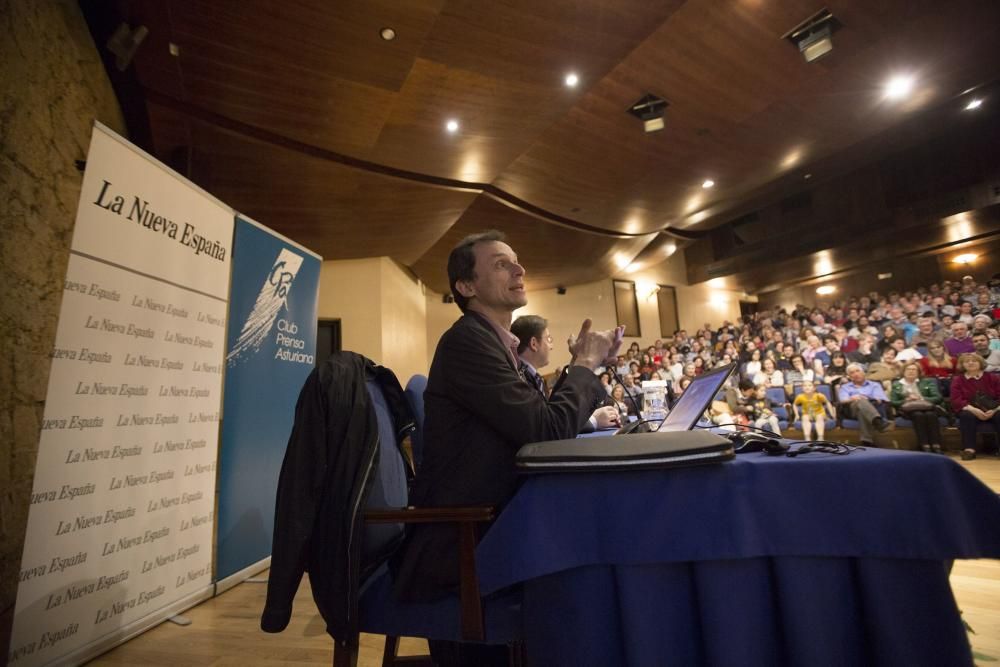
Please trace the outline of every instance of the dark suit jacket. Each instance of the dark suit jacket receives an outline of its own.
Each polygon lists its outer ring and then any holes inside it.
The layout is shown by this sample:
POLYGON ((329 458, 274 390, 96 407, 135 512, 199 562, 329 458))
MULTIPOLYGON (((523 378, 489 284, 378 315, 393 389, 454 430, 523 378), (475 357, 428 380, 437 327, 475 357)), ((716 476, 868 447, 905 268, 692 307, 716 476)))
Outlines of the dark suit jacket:
MULTIPOLYGON (((575 437, 605 395, 597 375, 583 367, 572 367, 548 399, 521 377, 495 331, 478 315, 470 312, 457 321, 441 338, 432 363, 424 396, 425 412, 424 440, 425 451, 410 502, 422 506, 504 505, 516 491, 515 454, 526 443, 575 437)), ((417 524, 393 562, 397 597, 408 600, 429 600, 454 590, 458 580, 457 534, 453 525, 417 524)))

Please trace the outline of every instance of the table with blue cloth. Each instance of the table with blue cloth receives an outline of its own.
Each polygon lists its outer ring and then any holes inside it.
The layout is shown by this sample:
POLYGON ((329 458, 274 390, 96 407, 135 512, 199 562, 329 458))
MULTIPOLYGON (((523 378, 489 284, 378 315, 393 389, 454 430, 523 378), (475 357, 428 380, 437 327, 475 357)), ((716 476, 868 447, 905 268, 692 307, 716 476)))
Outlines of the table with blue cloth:
POLYGON ((814 452, 793 458, 753 453, 725 463, 680 469, 529 476, 478 547, 477 560, 483 593, 493 593, 519 584, 523 590, 523 629, 531 665, 731 665, 735 666, 818 665, 972 665, 970 646, 948 580, 948 563, 957 558, 1000 557, 1000 498, 953 460, 930 454, 859 448, 845 456, 814 452))

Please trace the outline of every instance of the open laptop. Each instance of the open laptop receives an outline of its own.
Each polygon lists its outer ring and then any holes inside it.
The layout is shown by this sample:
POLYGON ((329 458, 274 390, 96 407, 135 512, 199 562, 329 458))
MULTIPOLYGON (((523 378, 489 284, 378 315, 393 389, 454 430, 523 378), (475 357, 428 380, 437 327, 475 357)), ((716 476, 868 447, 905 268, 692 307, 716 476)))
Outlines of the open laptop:
POLYGON ((659 427, 658 432, 683 431, 692 430, 736 368, 736 364, 730 364, 696 377, 685 390, 659 427))

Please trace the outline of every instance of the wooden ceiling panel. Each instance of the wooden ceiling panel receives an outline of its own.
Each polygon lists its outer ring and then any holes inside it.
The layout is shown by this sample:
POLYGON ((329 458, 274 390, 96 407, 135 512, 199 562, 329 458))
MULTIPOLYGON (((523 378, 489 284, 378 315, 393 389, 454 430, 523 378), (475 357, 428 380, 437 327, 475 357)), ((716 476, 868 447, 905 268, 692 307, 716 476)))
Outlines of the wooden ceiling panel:
POLYGON ((707 207, 714 216, 753 189, 780 176, 790 168, 802 166, 875 135, 914 112, 997 75, 997 46, 994 36, 1000 20, 1000 3, 958 2, 945 13, 930 11, 928 3, 887 2, 870 9, 870 3, 844 3, 854 11, 845 13, 863 27, 853 34, 850 22, 834 36, 835 51, 824 60, 808 65, 780 35, 800 20, 801 3, 791 0, 766 3, 768 11, 756 11, 761 3, 689 1, 579 102, 578 106, 505 171, 497 183, 521 198, 562 213, 575 207, 582 222, 624 232, 635 208, 647 208, 653 225, 673 224, 707 207), (881 98, 881 85, 900 63, 923 63, 913 67, 922 80, 920 93, 907 105, 886 105, 881 98), (648 135, 623 109, 648 90, 669 100, 665 130, 648 135), (699 192, 704 178, 712 178, 718 185, 710 192, 699 192), (609 200, 608 189, 619 195, 609 200), (789 159, 799 149, 798 159, 789 159))
POLYGON ((442 238, 411 267, 429 287, 440 293, 448 293, 446 266, 448 256, 455 245, 465 236, 491 229, 496 229, 506 234, 508 242, 518 255, 519 262, 525 267, 525 282, 528 289, 533 290, 590 282, 611 276, 629 263, 653 239, 653 235, 624 239, 619 239, 563 228, 555 225, 539 224, 535 218, 493 200, 487 196, 480 196, 442 238))
MULTIPOLYGON (((330 259, 389 256, 404 264, 412 264, 448 230, 475 198, 477 193, 430 187, 355 169, 235 134, 195 120, 188 119, 192 144, 192 180, 238 210, 330 259)), ((152 105, 155 118, 173 116, 176 129, 176 113, 152 105)), ((160 145, 167 146, 177 132, 161 137, 160 145)))

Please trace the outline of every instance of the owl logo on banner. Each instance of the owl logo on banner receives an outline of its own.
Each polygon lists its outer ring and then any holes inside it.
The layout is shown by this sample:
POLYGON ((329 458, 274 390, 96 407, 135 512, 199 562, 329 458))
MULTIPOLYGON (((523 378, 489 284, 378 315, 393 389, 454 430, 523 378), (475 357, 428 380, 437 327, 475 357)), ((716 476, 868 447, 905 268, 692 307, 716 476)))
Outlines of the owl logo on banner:
POLYGON ((289 292, 303 261, 303 257, 286 248, 281 250, 265 279, 252 311, 243 326, 239 338, 227 356, 228 365, 233 366, 241 360, 247 352, 256 353, 272 330, 279 313, 286 304, 289 292))

